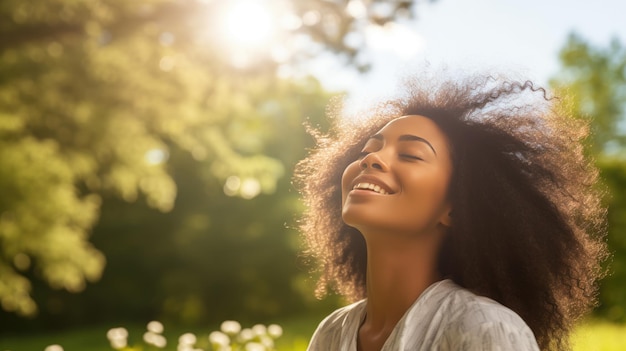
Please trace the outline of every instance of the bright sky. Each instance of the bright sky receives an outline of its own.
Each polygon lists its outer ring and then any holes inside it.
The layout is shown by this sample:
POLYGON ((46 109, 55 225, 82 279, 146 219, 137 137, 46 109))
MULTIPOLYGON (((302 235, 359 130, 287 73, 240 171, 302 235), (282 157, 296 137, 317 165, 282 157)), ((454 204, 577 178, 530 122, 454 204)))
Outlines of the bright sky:
POLYGON ((453 69, 469 69, 511 71, 545 85, 548 80, 558 69, 558 53, 570 32, 575 31, 593 44, 606 47, 613 36, 626 43, 626 0, 599 0, 593 1, 571 0, 439 0, 434 3, 420 3, 417 7, 417 19, 404 25, 394 36, 389 36, 388 41, 395 37, 410 37, 416 44, 414 48, 407 47, 406 43, 401 46, 371 49, 374 59, 373 71, 365 75, 360 75, 342 67, 331 59, 319 61, 314 69, 326 87, 333 90, 339 89, 348 90, 352 97, 348 102, 349 106, 374 97, 379 98, 395 89, 397 80, 406 72, 412 71, 428 62, 437 67, 444 64, 453 69))

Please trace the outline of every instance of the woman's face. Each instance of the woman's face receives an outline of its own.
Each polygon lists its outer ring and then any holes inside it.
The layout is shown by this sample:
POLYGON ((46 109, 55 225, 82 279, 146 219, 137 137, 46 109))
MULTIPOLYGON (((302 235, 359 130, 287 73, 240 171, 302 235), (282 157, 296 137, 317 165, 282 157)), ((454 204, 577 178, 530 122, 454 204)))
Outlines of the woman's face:
POLYGON ((447 200, 447 190, 452 171, 452 165, 447 138, 434 122, 423 116, 411 115, 397 118, 389 123, 365 143, 360 158, 349 165, 345 170, 342 177, 342 215, 344 222, 362 232, 395 232, 412 235, 432 232, 444 225, 449 225, 449 213, 451 209, 447 200))

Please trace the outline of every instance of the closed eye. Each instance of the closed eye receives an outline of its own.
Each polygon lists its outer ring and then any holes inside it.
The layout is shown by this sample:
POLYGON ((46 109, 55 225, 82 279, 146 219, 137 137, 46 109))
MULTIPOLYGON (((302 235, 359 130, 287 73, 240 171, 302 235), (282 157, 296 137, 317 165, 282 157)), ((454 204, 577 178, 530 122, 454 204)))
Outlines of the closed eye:
POLYGON ((414 160, 423 160, 422 158, 414 155, 408 154, 400 154, 399 156, 402 158, 414 160))
POLYGON ((361 151, 359 154, 359 159, 361 159, 368 155, 371 152, 367 151, 361 151))

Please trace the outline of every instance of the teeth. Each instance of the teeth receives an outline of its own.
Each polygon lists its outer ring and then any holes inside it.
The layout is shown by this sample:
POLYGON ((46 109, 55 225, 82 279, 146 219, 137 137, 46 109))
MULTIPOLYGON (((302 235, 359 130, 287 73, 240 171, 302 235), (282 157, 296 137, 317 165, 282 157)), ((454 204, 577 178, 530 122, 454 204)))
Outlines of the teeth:
POLYGON ((384 189, 377 185, 369 183, 359 183, 355 185, 353 189, 368 189, 380 194, 384 195, 388 195, 389 193, 384 189))

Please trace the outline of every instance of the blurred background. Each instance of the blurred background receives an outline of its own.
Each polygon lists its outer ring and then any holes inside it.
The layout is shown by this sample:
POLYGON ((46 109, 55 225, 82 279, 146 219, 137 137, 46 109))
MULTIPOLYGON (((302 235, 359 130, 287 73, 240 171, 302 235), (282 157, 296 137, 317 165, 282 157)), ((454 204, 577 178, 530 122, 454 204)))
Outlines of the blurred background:
POLYGON ((280 322, 285 331, 280 350, 302 349, 321 318, 344 302, 335 295, 319 301, 314 296, 315 277, 309 273, 310 262, 301 256, 303 246, 296 227, 302 207, 291 181, 294 166, 313 144, 303 123, 325 130, 330 123, 325 114, 329 102, 343 97, 346 114, 393 93, 399 78, 428 66, 511 73, 572 96, 572 118, 589 119, 593 133, 586 148, 600 169, 607 195, 609 229, 608 240, 613 257, 607 264, 610 274, 601 282, 599 307, 577 330, 576 350, 620 350, 626 347, 626 25, 620 17, 626 12, 626 4, 617 0, 573 4, 567 1, 457 0, 139 0, 3 0, 0 4, 0 350, 40 350, 57 342, 69 350, 110 350, 105 334, 110 327, 123 326, 137 330, 139 342, 146 322, 159 319, 172 331, 215 329, 222 320, 237 320, 246 325, 280 322))

